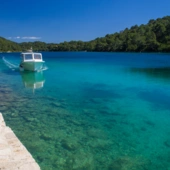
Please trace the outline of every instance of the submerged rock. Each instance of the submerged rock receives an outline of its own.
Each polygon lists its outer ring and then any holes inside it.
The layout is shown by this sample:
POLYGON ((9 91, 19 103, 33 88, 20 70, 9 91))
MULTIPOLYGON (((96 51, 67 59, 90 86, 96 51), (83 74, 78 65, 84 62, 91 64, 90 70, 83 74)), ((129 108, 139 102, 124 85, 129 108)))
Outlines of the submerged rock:
POLYGON ((88 152, 82 151, 78 151, 80 152, 76 152, 75 154, 70 154, 67 158, 63 169, 76 170, 92 170, 96 169, 95 166, 94 158, 92 154, 88 152))
POLYGON ((18 113, 13 113, 12 112, 11 117, 18 117, 18 113))
POLYGON ((7 107, 5 106, 0 106, 0 111, 3 112, 7 110, 7 107))
POLYGON ((165 141, 164 144, 166 147, 170 148, 170 139, 169 139, 165 141))
POLYGON ((127 156, 125 157, 121 157, 114 160, 113 161, 110 165, 108 169, 109 170, 142 170, 146 169, 145 164, 146 166, 146 162, 141 159, 129 157, 127 156))
POLYGON ((51 105, 56 107, 65 108, 66 106, 66 104, 62 102, 52 102, 51 105))
POLYGON ((51 136, 48 134, 42 134, 41 133, 40 138, 46 141, 52 140, 52 136, 51 136))
POLYGON ((57 107, 61 107, 63 105, 59 102, 54 102, 51 104, 57 107))
POLYGON ((85 115, 91 118, 92 119, 96 119, 98 115, 97 114, 95 110, 89 109, 83 109, 82 111, 84 115, 85 115))
POLYGON ((31 122, 35 121, 36 123, 37 121, 37 119, 32 117, 25 117, 26 121, 31 122))
POLYGON ((62 140, 61 142, 61 146, 66 149, 72 151, 77 149, 77 144, 67 140, 62 140))

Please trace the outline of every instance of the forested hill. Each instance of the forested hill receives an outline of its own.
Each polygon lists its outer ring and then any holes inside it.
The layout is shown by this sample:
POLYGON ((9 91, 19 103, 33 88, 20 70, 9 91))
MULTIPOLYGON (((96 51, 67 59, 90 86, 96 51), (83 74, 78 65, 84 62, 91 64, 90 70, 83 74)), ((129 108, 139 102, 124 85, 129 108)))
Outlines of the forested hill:
POLYGON ((21 51, 21 48, 19 44, 6 39, 2 37, 0 37, 0 52, 1 52, 5 51, 3 52, 12 51, 21 51))
POLYGON ((1 37, 0 38, 0 51, 23 51, 30 48, 32 46, 35 52, 36 51, 115 51, 126 52, 124 51, 131 52, 170 52, 170 16, 166 16, 166 17, 155 19, 157 20, 151 20, 145 25, 139 25, 141 26, 135 25, 133 26, 129 29, 127 28, 123 30, 118 33, 111 34, 107 34, 105 37, 97 38, 94 40, 88 42, 78 41, 74 41, 59 43, 59 44, 39 42, 39 41, 35 42, 21 43, 16 43, 5 39, 1 37))

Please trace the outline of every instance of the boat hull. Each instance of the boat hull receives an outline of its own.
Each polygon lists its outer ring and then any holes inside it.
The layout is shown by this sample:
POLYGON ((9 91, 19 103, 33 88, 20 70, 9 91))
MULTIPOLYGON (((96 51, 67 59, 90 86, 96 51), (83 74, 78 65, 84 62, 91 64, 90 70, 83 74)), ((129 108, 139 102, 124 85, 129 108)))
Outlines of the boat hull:
POLYGON ((42 69, 43 67, 44 61, 34 62, 36 61, 31 61, 29 62, 21 62, 20 67, 21 70, 33 71, 37 71, 42 69))

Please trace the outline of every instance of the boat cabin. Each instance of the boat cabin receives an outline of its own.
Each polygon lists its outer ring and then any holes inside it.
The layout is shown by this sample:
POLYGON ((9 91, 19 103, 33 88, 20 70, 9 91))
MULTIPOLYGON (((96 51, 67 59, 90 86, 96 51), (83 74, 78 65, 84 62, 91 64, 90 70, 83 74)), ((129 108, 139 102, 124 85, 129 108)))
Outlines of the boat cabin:
POLYGON ((22 62, 33 61, 42 61, 42 54, 40 53, 23 53, 21 54, 22 62))

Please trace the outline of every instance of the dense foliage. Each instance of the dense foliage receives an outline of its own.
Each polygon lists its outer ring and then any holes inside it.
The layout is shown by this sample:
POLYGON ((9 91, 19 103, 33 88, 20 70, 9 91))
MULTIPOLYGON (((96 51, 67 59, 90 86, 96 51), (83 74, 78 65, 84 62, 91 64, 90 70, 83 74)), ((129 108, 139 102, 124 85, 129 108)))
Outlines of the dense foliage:
POLYGON ((6 51, 4 52, 13 51, 21 51, 21 48, 18 43, 13 42, 5 39, 6 38, 0 37, 0 50, 1 52, 6 51))
POLYGON ((34 51, 118 51, 122 52, 126 51, 131 52, 158 52, 156 51, 165 52, 170 52, 170 16, 166 16, 166 17, 155 19, 157 20, 151 20, 147 23, 149 24, 143 25, 143 24, 139 26, 137 25, 132 26, 130 29, 126 28, 125 30, 121 31, 118 33, 111 34, 107 34, 105 37, 97 38, 94 40, 87 42, 79 41, 75 41, 65 42, 57 44, 51 43, 46 43, 38 41, 34 42, 30 42, 18 43, 13 42, 0 37, 0 51, 23 51, 30 48, 31 47, 33 47, 34 51))

